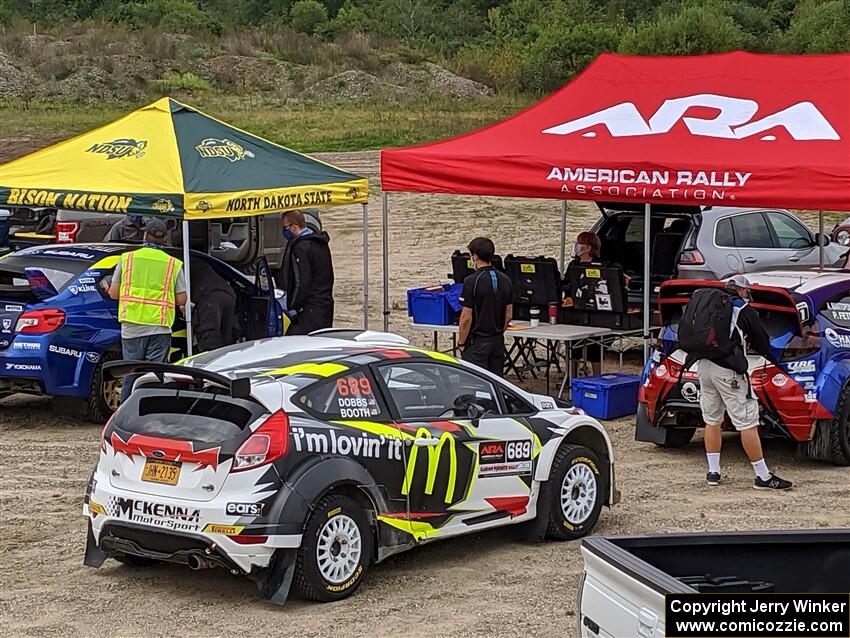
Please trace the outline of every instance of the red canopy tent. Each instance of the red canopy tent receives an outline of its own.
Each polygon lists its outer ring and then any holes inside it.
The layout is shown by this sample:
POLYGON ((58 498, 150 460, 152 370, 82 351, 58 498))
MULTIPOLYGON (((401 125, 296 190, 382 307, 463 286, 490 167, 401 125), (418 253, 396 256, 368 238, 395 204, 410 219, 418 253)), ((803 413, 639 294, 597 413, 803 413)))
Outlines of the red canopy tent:
MULTIPOLYGON (((850 55, 787 56, 734 53, 689 57, 638 57, 604 54, 564 88, 517 115, 483 129, 442 142, 381 151, 381 180, 386 224, 386 191, 397 191, 636 202, 646 204, 647 239, 651 203, 727 206, 774 206, 815 209, 850 210, 850 55)), ((385 317, 388 310, 385 249, 385 317)), ((648 281, 649 249, 645 256, 645 277, 648 281)), ((644 302, 648 310, 649 286, 645 286, 644 302)), ((650 315, 645 310, 645 333, 650 315)))

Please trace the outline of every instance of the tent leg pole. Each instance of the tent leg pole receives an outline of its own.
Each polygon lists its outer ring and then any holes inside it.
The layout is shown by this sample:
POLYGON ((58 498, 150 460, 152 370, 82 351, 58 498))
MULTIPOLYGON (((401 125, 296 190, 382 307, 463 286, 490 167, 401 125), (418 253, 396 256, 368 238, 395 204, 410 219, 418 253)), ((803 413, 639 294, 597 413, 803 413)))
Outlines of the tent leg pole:
POLYGON ((187 298, 185 308, 186 334, 186 339, 187 343, 186 348, 187 356, 191 356, 193 352, 192 308, 192 298, 191 283, 190 260, 189 222, 184 219, 182 223, 183 243, 183 270, 186 286, 186 290, 187 298))
POLYGON ((566 263, 565 265, 566 236, 567 202, 565 200, 561 202, 561 227, 560 240, 561 244, 560 249, 560 269, 562 273, 565 271, 566 263))
POLYGON ((383 265, 383 330, 388 333, 390 312, 389 305, 389 279, 388 230, 388 216, 389 212, 388 205, 388 196, 386 192, 382 192, 382 217, 383 265))
POLYGON ((644 361, 648 360, 649 352, 650 326, 650 296, 651 286, 650 263, 650 235, 651 205, 646 202, 644 214, 644 261, 643 320, 644 361))
POLYGON ((368 330, 369 298, 369 257, 368 253, 369 249, 368 224, 368 203, 363 203, 362 207, 363 213, 363 324, 364 330, 368 330))
POLYGON ((819 268, 822 270, 824 266, 824 247, 823 243, 824 227, 824 213, 823 209, 818 211, 819 221, 819 236, 818 240, 819 264, 819 268))

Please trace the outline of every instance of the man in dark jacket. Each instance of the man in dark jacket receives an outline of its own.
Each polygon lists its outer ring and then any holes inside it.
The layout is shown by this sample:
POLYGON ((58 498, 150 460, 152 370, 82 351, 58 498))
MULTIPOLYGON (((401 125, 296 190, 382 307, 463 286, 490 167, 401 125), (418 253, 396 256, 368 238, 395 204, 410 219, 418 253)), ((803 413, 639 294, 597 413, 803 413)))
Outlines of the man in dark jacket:
POLYGON ((194 305, 192 314, 199 351, 204 352, 223 347, 234 343, 234 327, 236 319, 236 295, 230 284, 220 275, 213 268, 206 260, 192 257, 190 268, 191 293, 194 305))
POLYGON ((732 330, 734 347, 731 353, 725 356, 702 358, 697 365, 700 384, 700 405, 705 425, 704 440, 708 464, 707 483, 712 486, 719 484, 721 478, 719 461, 722 443, 721 428, 725 412, 740 435, 741 442, 755 472, 754 489, 785 490, 792 487, 792 483, 770 472, 764 460, 758 429, 759 421, 759 405, 749 380, 748 363, 746 355, 747 345, 774 365, 778 365, 771 349, 769 336, 762 325, 758 313, 748 304, 750 283, 744 275, 735 275, 726 282, 726 290, 732 299, 732 330))
POLYGON ((334 275, 328 235, 324 232, 318 233, 307 227, 302 211, 294 210, 283 215, 283 233, 287 243, 283 272, 283 287, 287 294, 287 307, 292 323, 287 331, 286 335, 304 335, 316 330, 332 327, 334 307, 333 291, 334 275))

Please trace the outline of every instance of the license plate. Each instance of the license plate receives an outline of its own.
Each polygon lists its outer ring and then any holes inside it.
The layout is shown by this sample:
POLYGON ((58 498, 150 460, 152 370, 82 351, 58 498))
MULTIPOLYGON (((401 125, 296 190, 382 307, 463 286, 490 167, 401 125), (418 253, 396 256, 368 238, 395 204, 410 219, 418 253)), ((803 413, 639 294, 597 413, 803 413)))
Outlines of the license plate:
POLYGON ((165 461, 147 460, 143 469, 142 478, 143 481, 153 482, 171 485, 176 485, 180 474, 181 464, 179 463, 165 461))

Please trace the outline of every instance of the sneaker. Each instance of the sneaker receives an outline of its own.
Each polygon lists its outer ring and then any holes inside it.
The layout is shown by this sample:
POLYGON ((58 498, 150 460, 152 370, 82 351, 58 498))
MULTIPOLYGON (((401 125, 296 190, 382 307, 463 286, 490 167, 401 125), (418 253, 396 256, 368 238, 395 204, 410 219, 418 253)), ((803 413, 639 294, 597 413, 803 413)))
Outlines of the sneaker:
POLYGON ((764 480, 757 476, 754 480, 754 489, 765 490, 787 490, 791 488, 793 484, 791 481, 785 480, 772 473, 771 473, 767 480, 764 480))
POLYGON ((720 483, 721 477, 720 473, 714 472, 708 472, 706 476, 706 483, 710 486, 716 486, 720 483))

